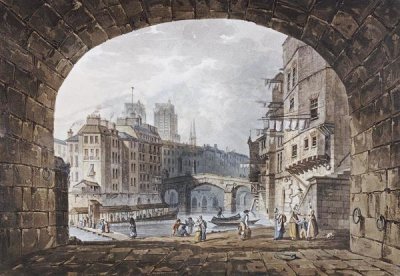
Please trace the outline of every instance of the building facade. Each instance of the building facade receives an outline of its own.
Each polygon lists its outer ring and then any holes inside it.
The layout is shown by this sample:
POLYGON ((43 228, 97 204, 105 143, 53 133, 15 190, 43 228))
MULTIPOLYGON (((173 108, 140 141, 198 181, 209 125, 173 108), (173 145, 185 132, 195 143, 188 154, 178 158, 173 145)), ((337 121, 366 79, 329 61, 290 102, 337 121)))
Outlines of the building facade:
POLYGON ((350 136, 347 98, 344 86, 336 74, 323 58, 309 46, 293 38, 288 37, 283 45, 283 72, 276 75, 272 82, 272 100, 268 106, 268 111, 264 118, 264 133, 253 142, 258 145, 258 155, 261 162, 258 180, 263 188, 263 198, 270 217, 273 218, 273 209, 277 208, 289 215, 294 209, 302 214, 307 214, 311 208, 315 211, 322 227, 327 228, 348 228, 349 199, 350 141, 350 136))
POLYGON ((111 206, 133 206, 137 205, 161 203, 158 191, 158 186, 161 182, 161 140, 154 126, 143 124, 140 116, 119 118, 116 124, 102 119, 97 115, 89 115, 85 124, 76 135, 69 131, 69 137, 66 141, 67 145, 68 161, 71 167, 70 175, 69 202, 72 213, 78 208, 87 207, 94 201, 104 207, 111 206))
POLYGON ((54 156, 62 158, 66 163, 67 161, 67 145, 66 141, 60 139, 54 138, 54 156))
POLYGON ((209 173, 224 176, 240 177, 247 178, 248 174, 248 168, 249 160, 247 156, 231 151, 225 151, 218 149, 217 144, 213 147, 209 145, 199 146, 195 146, 188 144, 169 142, 171 141, 163 141, 162 154, 162 165, 163 171, 162 176, 165 178, 169 178, 194 174, 209 173))
POLYGON ((162 140, 170 141, 175 142, 180 142, 180 136, 178 133, 178 116, 175 112, 175 108, 173 104, 172 105, 169 99, 168 103, 156 103, 154 110, 154 124, 157 129, 160 136, 162 140))

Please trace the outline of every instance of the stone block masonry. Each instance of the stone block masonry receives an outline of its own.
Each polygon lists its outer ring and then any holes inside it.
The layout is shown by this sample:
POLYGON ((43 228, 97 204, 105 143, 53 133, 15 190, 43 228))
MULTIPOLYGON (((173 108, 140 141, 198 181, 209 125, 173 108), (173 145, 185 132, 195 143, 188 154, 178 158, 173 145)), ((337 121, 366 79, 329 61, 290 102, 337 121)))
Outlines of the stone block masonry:
POLYGON ((375 235, 367 235, 369 228, 365 230, 365 236, 359 236, 357 230, 352 230, 350 249, 361 254, 371 254, 400 265, 400 245, 392 240, 400 219, 392 214, 398 213, 398 181, 396 175, 400 165, 400 144, 396 135, 398 131, 400 72, 400 52, 399 47, 400 25, 400 0, 334 1, 295 1, 273 0, 261 2, 247 1, 207 2, 201 3, 186 1, 105 1, 58 1, 12 1, 0 0, 0 225, 0 258, 1 262, 63 242, 67 234, 63 218, 65 201, 61 200, 64 194, 56 188, 56 173, 53 166, 53 143, 49 135, 53 133, 55 96, 64 79, 79 59, 90 49, 109 39, 134 30, 163 22, 186 19, 215 18, 231 18, 251 21, 259 25, 271 28, 306 42, 315 48, 334 69, 346 87, 351 111, 352 151, 352 170, 350 210, 360 207, 363 217, 376 219, 382 215, 387 220, 383 240, 374 240, 375 235), (389 176, 384 182, 367 184, 373 193, 356 190, 363 181, 361 175, 380 171, 389 176), (21 218, 20 212, 32 212, 49 213, 49 219, 44 221, 40 215, 35 219, 48 226, 41 228, 24 228, 31 223, 29 216, 21 218), (379 138, 380 129, 388 129, 392 125, 392 132, 379 138), (32 183, 28 182, 19 175, 32 172, 32 183), (42 199, 47 196, 54 199, 54 204, 45 204, 42 199), (362 140, 355 137, 370 136, 375 127, 374 138, 362 140), (46 243, 47 236, 56 237, 54 242, 46 243), (363 141, 370 141, 364 145, 354 145, 363 141), (50 189, 54 191, 54 196, 49 194, 50 189), (49 211, 54 205, 55 211, 49 211))

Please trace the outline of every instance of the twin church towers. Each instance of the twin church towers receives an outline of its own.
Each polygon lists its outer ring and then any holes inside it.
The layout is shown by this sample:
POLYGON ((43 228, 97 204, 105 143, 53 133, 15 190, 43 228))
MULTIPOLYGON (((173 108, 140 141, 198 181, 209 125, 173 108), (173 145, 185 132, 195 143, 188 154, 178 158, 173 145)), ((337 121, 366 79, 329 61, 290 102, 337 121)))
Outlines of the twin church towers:
MULTIPOLYGON (((179 143, 181 142, 181 138, 178 132, 178 116, 175 112, 175 108, 169 99, 167 103, 155 103, 154 112, 154 126, 156 127, 161 138, 163 140, 179 143)), ((125 112, 127 116, 131 115, 135 115, 141 118, 142 123, 146 123, 146 108, 142 102, 138 101, 135 103, 125 103, 125 112)), ((189 143, 191 145, 196 146, 196 137, 195 120, 191 124, 190 130, 189 143)))

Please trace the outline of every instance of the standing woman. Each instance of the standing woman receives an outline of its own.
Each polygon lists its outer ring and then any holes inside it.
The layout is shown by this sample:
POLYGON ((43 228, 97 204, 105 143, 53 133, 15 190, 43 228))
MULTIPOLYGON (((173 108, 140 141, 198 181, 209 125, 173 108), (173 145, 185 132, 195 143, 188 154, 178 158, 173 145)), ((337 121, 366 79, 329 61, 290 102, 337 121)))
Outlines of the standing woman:
POLYGON ((201 241, 201 223, 202 223, 199 217, 196 221, 195 225, 194 223, 195 229, 194 242, 197 243, 201 241))
POLYGON ((318 230, 318 226, 317 221, 316 219, 314 210, 311 210, 310 215, 309 213, 308 223, 307 234, 307 238, 308 240, 316 238, 319 232, 318 230))
POLYGON ((130 237, 134 239, 135 238, 137 237, 136 223, 133 217, 131 217, 130 220, 130 237))
POLYGON ((284 225, 286 221, 286 217, 283 213, 279 214, 277 207, 275 210, 275 217, 274 215, 275 221, 275 231, 274 240, 279 240, 283 238, 283 235, 285 231, 284 225))
POLYGON ((298 216, 295 212, 296 211, 292 211, 291 216, 289 220, 289 235, 293 241, 299 239, 299 230, 298 225, 299 221, 298 216))

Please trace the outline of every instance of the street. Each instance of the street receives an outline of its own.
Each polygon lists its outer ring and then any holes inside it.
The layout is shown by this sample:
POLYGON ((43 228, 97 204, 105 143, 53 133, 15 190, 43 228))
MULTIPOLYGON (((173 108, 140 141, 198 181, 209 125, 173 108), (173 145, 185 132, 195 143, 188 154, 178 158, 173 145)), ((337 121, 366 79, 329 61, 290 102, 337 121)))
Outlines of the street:
POLYGON ((333 241, 322 237, 314 241, 292 241, 288 239, 273 241, 273 228, 258 228, 253 230, 253 236, 250 240, 240 241, 235 231, 216 233, 210 233, 206 242, 194 244, 191 237, 185 238, 170 237, 156 238, 145 238, 131 241, 97 242, 86 243, 82 245, 67 245, 44 251, 26 257, 23 262, 17 263, 4 270, 5 275, 65 275, 92 274, 115 275, 243 275, 380 275, 400 275, 400 268, 382 261, 354 254, 348 251, 349 235, 339 232, 333 241), (291 254, 295 254, 295 259, 289 261, 291 254))

